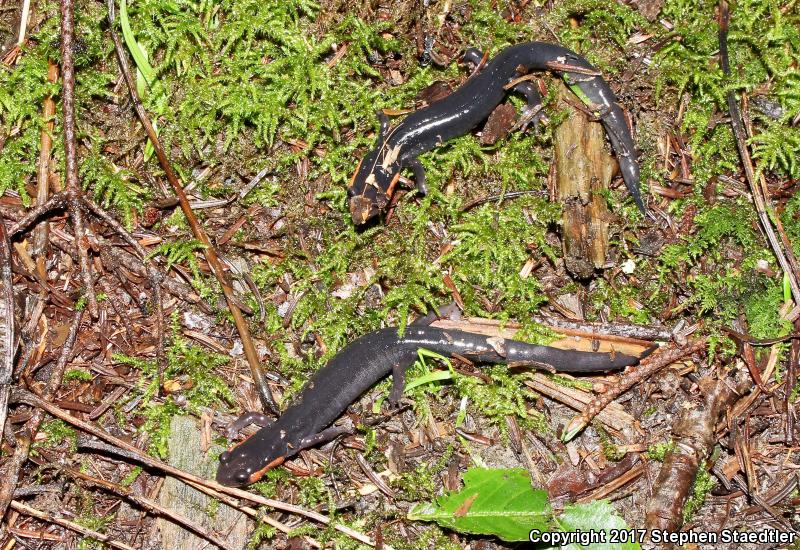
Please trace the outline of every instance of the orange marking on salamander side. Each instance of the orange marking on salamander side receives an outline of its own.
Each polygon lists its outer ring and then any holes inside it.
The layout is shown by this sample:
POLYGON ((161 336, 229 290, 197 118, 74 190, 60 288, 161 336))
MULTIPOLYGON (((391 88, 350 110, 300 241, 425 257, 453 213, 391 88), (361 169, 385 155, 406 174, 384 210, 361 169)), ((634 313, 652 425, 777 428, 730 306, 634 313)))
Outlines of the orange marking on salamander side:
POLYGON ((267 471, 281 464, 285 461, 286 457, 284 456, 280 456, 269 463, 264 467, 262 469, 255 472, 249 477, 248 483, 254 483, 258 481, 267 471))
POLYGON ((356 167, 354 172, 349 183, 348 187, 353 188, 355 181, 361 166, 363 162, 363 159, 361 159, 356 167))
POLYGON ((400 172, 397 172, 394 176, 386 192, 387 197, 391 197, 393 194, 395 188, 400 178, 400 172))

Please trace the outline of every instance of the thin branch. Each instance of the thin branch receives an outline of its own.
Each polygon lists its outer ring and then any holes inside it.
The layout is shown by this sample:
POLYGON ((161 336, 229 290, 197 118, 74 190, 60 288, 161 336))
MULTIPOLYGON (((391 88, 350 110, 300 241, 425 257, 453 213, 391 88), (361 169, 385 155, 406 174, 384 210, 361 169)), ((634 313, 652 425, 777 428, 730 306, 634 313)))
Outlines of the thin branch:
POLYGON ((38 219, 51 212, 65 207, 67 201, 67 197, 65 193, 58 193, 49 198, 45 203, 39 204, 27 212, 24 217, 19 220, 10 227, 8 231, 9 237, 13 237, 35 223, 38 219))
MULTIPOLYGON (((52 135, 55 126, 54 119, 57 105, 51 95, 44 100, 42 111, 43 124, 40 134, 40 142, 39 159, 37 167, 37 189, 36 204, 46 204, 49 196, 49 182, 51 159, 51 152, 53 140, 52 135)), ((31 248, 31 255, 37 258, 37 263, 41 265, 46 254, 49 229, 49 224, 45 223, 36 227, 33 238, 33 244, 31 248)), ((49 59, 47 80, 53 85, 58 80, 58 65, 49 59)), ((42 264, 40 269, 45 269, 42 264)))
POLYGON ((660 370, 689 355, 705 348, 707 339, 705 336, 687 343, 682 347, 672 344, 657 351, 648 357, 642 360, 638 366, 634 367, 621 376, 619 383, 593 401, 582 414, 572 419, 565 429, 562 438, 566 442, 572 439, 590 423, 599 412, 603 410, 606 406, 633 386, 648 378, 660 370))
POLYGON ((160 164, 175 194, 195 238, 204 245, 203 252, 210 268, 220 285, 240 336, 251 373, 264 409, 277 412, 278 408, 259 363, 258 355, 251 337, 247 323, 235 300, 233 288, 214 247, 207 234, 197 219, 181 184, 176 175, 138 95, 137 91, 120 38, 116 31, 115 0, 107 0, 111 36, 114 42, 119 65, 137 114, 153 147, 160 164))
POLYGON ((94 425, 73 416, 66 411, 26 390, 16 387, 12 393, 12 401, 23 402, 36 407, 110 444, 106 450, 178 478, 211 495, 207 489, 229 495, 258 504, 302 516, 332 527, 350 537, 365 544, 375 545, 370 537, 341 524, 331 522, 330 518, 317 512, 274 499, 265 498, 244 490, 222 485, 187 472, 148 455, 133 445, 114 436, 94 425))
POLYGON ((76 249, 78 253, 81 276, 86 290, 90 314, 95 319, 98 315, 98 308, 90 266, 83 214, 80 205, 83 195, 79 182, 77 158, 75 104, 75 79, 73 53, 74 43, 74 0, 61 0, 61 55, 62 77, 62 97, 65 168, 65 189, 67 196, 67 203, 74 232, 76 249))
POLYGON ((135 550, 134 548, 97 531, 88 528, 67 519, 55 516, 46 512, 36 509, 18 501, 10 501, 11 508, 20 513, 34 517, 43 521, 56 524, 106 544, 112 547, 122 550, 135 550))

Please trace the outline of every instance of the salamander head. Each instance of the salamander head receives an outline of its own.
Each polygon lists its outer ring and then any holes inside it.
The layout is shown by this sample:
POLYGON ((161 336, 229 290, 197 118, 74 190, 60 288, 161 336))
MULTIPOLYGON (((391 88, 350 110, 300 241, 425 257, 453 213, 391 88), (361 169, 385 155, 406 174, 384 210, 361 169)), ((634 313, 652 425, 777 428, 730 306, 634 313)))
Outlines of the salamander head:
POLYGON ((348 189, 349 207, 352 218, 355 224, 360 225, 365 223, 379 214, 386 208, 393 193, 400 176, 400 169, 397 163, 385 163, 384 147, 380 146, 368 153, 359 164, 352 178, 348 189))
POLYGON ((242 487, 259 481, 265 472, 283 463, 289 453, 287 444, 278 438, 274 431, 269 428, 264 428, 253 436, 224 452, 219 457, 220 462, 216 476, 217 482, 223 485, 235 487, 242 487), (271 433, 261 433, 267 431, 271 433))

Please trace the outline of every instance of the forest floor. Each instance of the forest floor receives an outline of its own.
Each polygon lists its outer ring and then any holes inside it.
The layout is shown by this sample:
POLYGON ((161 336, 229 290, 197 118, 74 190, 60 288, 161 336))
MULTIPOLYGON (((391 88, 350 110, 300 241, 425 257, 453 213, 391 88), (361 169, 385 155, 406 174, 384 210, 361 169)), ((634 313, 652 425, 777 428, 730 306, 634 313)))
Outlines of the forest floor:
MULTIPOLYGON (((595 422, 567 444, 560 436, 576 413, 554 387, 591 398, 631 373, 575 378, 501 367, 479 368, 454 360, 454 370, 428 358, 409 372, 413 383, 399 411, 379 411, 392 385, 388 379, 368 391, 346 413, 363 428, 331 446, 309 449, 250 488, 253 493, 330 517, 331 525, 273 506, 262 508, 268 521, 234 520, 236 527, 203 526, 230 547, 301 548, 318 543, 344 548, 364 544, 340 524, 392 548, 513 547, 489 535, 471 535, 407 517, 411 507, 460 488, 468 467, 525 468, 556 511, 578 500, 607 499, 630 528, 653 526, 654 503, 687 502, 668 514, 675 529, 754 531, 797 529, 797 411, 797 273, 781 267, 761 224, 776 225, 784 253, 800 253, 800 9, 794 1, 744 0, 730 5, 730 76, 720 65, 718 4, 683 0, 503 2, 484 0, 379 1, 367 0, 140 0, 116 8, 130 27, 123 44, 147 54, 132 57, 139 92, 195 213, 223 262, 273 393, 284 409, 312 374, 355 338, 381 327, 403 326, 439 305, 456 300, 466 317, 489 319, 518 330, 515 337, 544 345, 562 337, 542 320, 571 321, 575 327, 639 326, 665 349, 699 348, 621 395, 613 409, 626 426, 595 422), (361 229, 350 220, 346 192, 350 176, 377 139, 379 109, 402 115, 459 86, 470 74, 459 58, 471 46, 493 55, 506 46, 530 40, 560 43, 586 57, 606 78, 631 120, 642 170, 642 193, 653 217, 640 214, 619 176, 602 196, 610 212, 606 262, 589 277, 574 278, 563 258, 561 205, 552 198, 553 132, 570 114, 556 103, 556 75, 540 73, 547 124, 485 145, 474 131, 419 157, 427 172, 428 195, 404 187, 380 222, 361 229), (742 106, 757 183, 768 208, 761 221, 731 126, 728 93, 742 106), (697 479, 671 478, 674 499, 656 494, 678 440, 698 445, 697 479), (709 411, 716 402, 726 405, 701 421, 686 411, 709 411), (719 383, 745 394, 719 396, 719 383)), ((15 325, 13 388, 41 394, 54 383, 51 403, 153 457, 175 464, 180 416, 198 420, 179 444, 207 462, 196 475, 212 479, 218 455, 229 445, 225 425, 243 411, 261 410, 238 330, 201 238, 192 232, 140 123, 115 57, 105 3, 77 1, 75 59, 79 178, 83 191, 128 231, 163 278, 163 325, 142 255, 105 219, 86 213, 84 235, 98 308, 92 311, 70 208, 61 208, 10 236, 15 325)), ((20 456, 28 425, 41 409, 12 395, 0 455, 0 497, 16 492, 0 531, 10 547, 93 547, 98 533, 135 548, 159 548, 170 535, 143 498, 158 499, 170 490, 158 465, 104 451, 68 422, 48 416, 35 431, 30 452, 20 456), (93 530, 82 534, 58 524, 57 516, 93 530), (39 519, 22 505, 46 512, 39 519)), ((17 47, 20 7, 14 0, 0 0, 0 215, 7 231, 36 205, 40 165, 51 194, 65 187, 61 80, 47 81, 61 58, 59 5, 49 0, 33 5, 23 47, 17 47), (43 118, 47 103, 54 100, 55 118, 43 118), (42 148, 42 134, 53 136, 52 147, 42 148)))

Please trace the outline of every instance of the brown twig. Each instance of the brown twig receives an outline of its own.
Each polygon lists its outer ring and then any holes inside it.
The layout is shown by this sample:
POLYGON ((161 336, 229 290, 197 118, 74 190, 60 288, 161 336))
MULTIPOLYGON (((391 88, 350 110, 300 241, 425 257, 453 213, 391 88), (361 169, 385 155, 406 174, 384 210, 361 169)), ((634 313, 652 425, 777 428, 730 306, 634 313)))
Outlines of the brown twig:
POLYGON ((492 202, 500 202, 525 196, 546 196, 545 192, 538 190, 527 190, 525 191, 516 191, 480 197, 476 198, 462 206, 459 210, 461 212, 466 212, 482 204, 492 202))
POLYGON ((547 325, 557 332, 564 330, 580 331, 582 333, 595 333, 599 335, 612 335, 651 341, 668 341, 672 339, 673 334, 671 330, 666 328, 618 323, 596 323, 569 320, 547 314, 533 316, 534 321, 541 324, 547 325))
MULTIPOLYGON (((44 411, 38 408, 26 423, 17 440, 15 451, 0 480, 0 518, 4 516, 17 485, 22 467, 28 458, 32 442, 44 418, 44 411)), ((83 315, 83 310, 75 312, 68 336, 62 346, 61 353, 55 367, 52 371, 42 395, 44 400, 51 400, 62 381, 62 377, 76 340, 83 315)))
POLYGON ((106 544, 112 547, 122 550, 135 550, 134 548, 118 541, 100 532, 90 529, 72 521, 51 514, 26 505, 18 501, 10 501, 11 508, 23 514, 38 518, 43 521, 56 524, 106 544))
POLYGON ((259 362, 258 355, 249 332, 247 323, 235 300, 233 288, 214 247, 207 234, 195 216, 184 190, 174 171, 139 97, 121 41, 116 31, 115 0, 107 0, 110 29, 122 75, 125 80, 136 112, 153 147, 160 164, 177 198, 188 223, 195 238, 204 245, 203 253, 213 274, 218 280, 240 336, 251 373, 264 409, 277 412, 278 408, 259 362))
POLYGON ((646 379, 667 366, 691 354, 704 349, 707 341, 707 337, 702 337, 687 343, 684 347, 671 344, 642 360, 638 366, 633 368, 620 377, 619 384, 611 388, 604 394, 600 396, 591 403, 582 414, 572 419, 565 429, 562 438, 566 442, 572 439, 590 423, 594 417, 610 403, 633 386, 646 379))
POLYGON ((76 249, 78 253, 81 277, 86 289, 89 311, 93 318, 97 318, 99 313, 89 261, 86 234, 81 204, 83 197, 78 175, 75 106, 75 79, 73 53, 74 23, 74 0, 61 0, 61 41, 62 99, 65 169, 65 190, 67 197, 67 204, 74 233, 76 249))
POLYGON ((0 214, 0 436, 2 436, 6 420, 8 401, 11 386, 14 362, 16 333, 15 328, 14 303, 10 244, 3 219, 0 214))
MULTIPOLYGON (((47 202, 49 195, 49 181, 52 143, 52 135, 54 128, 54 120, 56 109, 56 104, 52 97, 48 96, 44 101, 42 117, 44 122, 40 135, 40 149, 37 170, 37 190, 36 203, 41 205, 47 202)), ((37 258, 37 265, 42 272, 44 268, 43 262, 47 247, 49 228, 48 224, 40 224, 34 231, 33 242, 31 250, 31 255, 37 258)), ((48 60, 48 82, 54 84, 58 78, 58 66, 53 61, 48 60)))
POLYGON ((9 237, 13 237, 33 224, 40 218, 54 211, 65 207, 67 200, 67 195, 62 192, 54 195, 43 204, 39 204, 33 208, 29 209, 26 214, 8 229, 9 237))
POLYGON ((78 419, 62 409, 21 388, 16 388, 12 393, 12 400, 34 406, 110 444, 105 450, 128 458, 151 468, 157 469, 169 475, 176 477, 209 494, 214 491, 266 506, 303 516, 323 524, 328 525, 348 536, 365 544, 372 545, 373 541, 369 537, 346 526, 331 522, 330 518, 311 510, 280 501, 266 498, 240 489, 224 486, 218 483, 200 477, 170 465, 162 461, 147 455, 133 445, 116 437, 88 422, 78 419))

